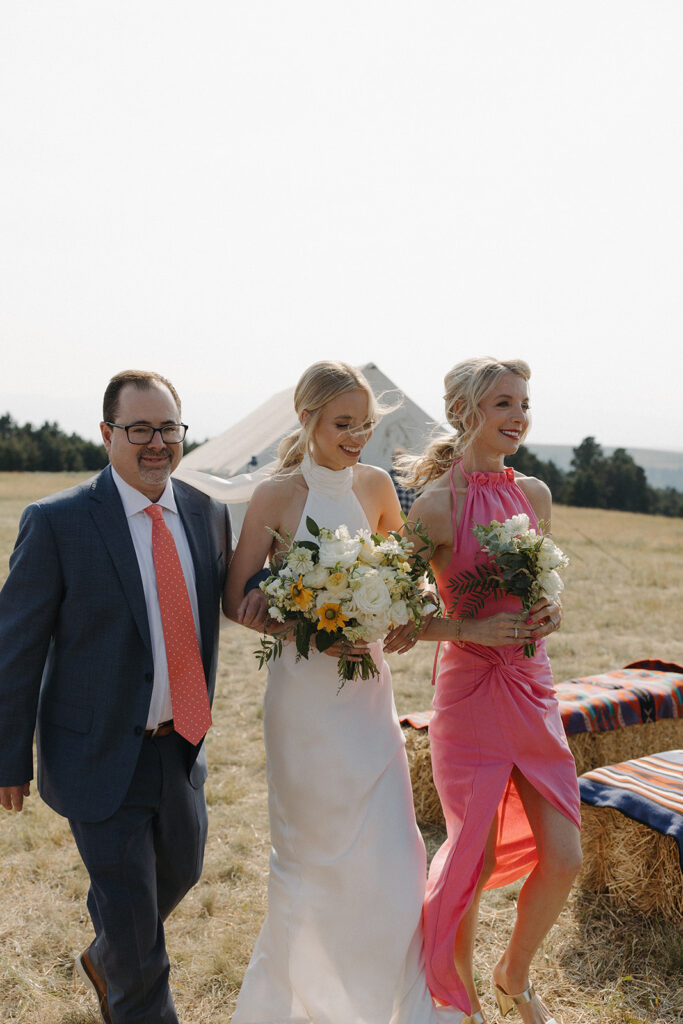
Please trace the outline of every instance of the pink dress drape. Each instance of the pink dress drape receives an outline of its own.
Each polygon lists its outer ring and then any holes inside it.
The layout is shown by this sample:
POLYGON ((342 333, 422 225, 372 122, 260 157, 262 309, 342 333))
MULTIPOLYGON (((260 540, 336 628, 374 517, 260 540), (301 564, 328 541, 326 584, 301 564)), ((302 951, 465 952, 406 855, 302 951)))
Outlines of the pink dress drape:
MULTIPOLYGON (((446 818, 447 840, 435 856, 430 867, 424 911, 425 947, 428 985, 435 999, 470 1013, 469 1000, 452 960, 457 926, 471 903, 482 867, 487 838, 494 815, 499 811, 495 869, 485 888, 504 886, 530 872, 538 861, 535 842, 518 793, 510 776, 515 765, 543 797, 580 828, 580 801, 574 761, 564 733, 544 641, 539 640, 534 658, 523 658, 523 644, 489 647, 468 643, 461 648, 451 641, 443 644, 429 731, 434 780, 446 818)), ((481 549, 472 532, 472 525, 504 520, 523 511, 529 516, 531 526, 537 527, 536 516, 509 468, 502 472, 465 474, 468 484, 460 525, 456 526, 456 497, 451 472, 454 548, 451 561, 438 578, 439 589, 451 615, 457 616, 459 603, 447 586, 456 573, 472 568, 481 549)), ((514 597, 488 598, 478 617, 501 611, 520 611, 520 600, 514 597)))

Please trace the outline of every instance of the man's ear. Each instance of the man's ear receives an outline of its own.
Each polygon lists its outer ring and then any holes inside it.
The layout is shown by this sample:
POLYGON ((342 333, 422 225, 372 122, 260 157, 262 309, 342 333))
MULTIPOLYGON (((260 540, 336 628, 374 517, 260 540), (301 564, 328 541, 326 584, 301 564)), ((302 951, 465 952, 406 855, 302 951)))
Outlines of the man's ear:
POLYGON ((99 426, 103 442, 108 453, 110 451, 112 434, 112 429, 106 422, 102 421, 99 426))

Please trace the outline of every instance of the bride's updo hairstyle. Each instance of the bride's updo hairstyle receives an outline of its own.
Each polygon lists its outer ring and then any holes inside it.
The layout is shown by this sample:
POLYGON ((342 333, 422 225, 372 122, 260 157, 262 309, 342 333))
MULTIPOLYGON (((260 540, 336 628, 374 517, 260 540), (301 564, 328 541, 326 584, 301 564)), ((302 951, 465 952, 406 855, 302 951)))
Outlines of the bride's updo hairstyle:
POLYGON ((446 418, 455 433, 442 431, 432 438, 424 453, 419 456, 404 456, 400 462, 403 483, 410 487, 423 487, 449 470, 453 462, 459 460, 481 431, 484 423, 484 416, 480 407, 482 401, 503 375, 511 372, 528 382, 531 374, 528 364, 521 360, 499 361, 491 357, 481 357, 465 360, 455 365, 444 378, 445 393, 444 397, 446 418))
POLYGON ((375 424, 378 418, 385 410, 380 408, 368 381, 359 370, 343 362, 321 361, 311 365, 302 375, 295 389, 294 398, 295 410, 299 419, 306 410, 310 415, 307 423, 281 441, 278 450, 277 473, 292 471, 300 464, 309 447, 311 437, 314 432, 323 408, 327 403, 345 393, 359 389, 364 390, 368 398, 368 420, 375 424))

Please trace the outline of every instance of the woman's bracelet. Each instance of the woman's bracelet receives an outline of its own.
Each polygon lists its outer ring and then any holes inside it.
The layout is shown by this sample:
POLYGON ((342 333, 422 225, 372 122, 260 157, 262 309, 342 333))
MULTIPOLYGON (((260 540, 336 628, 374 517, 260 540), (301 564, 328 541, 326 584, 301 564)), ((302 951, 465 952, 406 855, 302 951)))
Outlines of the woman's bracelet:
POLYGON ((462 648, 465 646, 465 642, 461 639, 462 625, 462 619, 454 619, 456 629, 454 641, 456 645, 462 648))

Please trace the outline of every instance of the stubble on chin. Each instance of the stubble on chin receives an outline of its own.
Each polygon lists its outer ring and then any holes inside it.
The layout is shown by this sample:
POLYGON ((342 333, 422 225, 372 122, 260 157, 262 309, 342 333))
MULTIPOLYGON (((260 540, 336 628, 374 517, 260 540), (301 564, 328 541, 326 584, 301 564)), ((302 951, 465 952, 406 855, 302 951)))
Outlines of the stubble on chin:
POLYGON ((141 480, 147 484, 159 485, 163 488, 171 474, 172 466, 172 461, 169 454, 165 461, 157 466, 149 466, 142 463, 143 455, 138 457, 138 470, 141 480))

